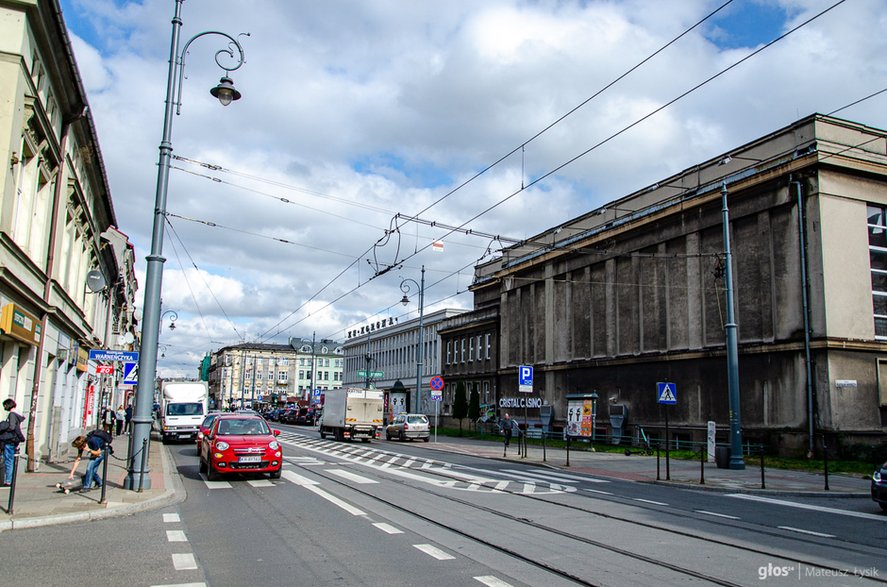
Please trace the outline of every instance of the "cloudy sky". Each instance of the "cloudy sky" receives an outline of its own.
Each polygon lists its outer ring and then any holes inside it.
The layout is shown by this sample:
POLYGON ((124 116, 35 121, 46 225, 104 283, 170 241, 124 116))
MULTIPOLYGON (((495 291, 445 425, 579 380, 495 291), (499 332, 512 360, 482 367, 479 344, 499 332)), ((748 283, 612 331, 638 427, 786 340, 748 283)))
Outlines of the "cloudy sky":
MULTIPOLYGON (((325 0, 188 0, 183 4, 181 45, 204 31, 222 31, 241 40, 247 63, 229 74, 244 97, 225 109, 207 93, 224 73, 213 58, 228 42, 219 35, 202 36, 189 47, 180 113, 173 121, 172 141, 176 157, 170 175, 162 309, 177 311, 176 329, 162 328, 159 375, 193 374, 203 353, 238 342, 285 342, 289 336, 343 340, 350 329, 386 317, 417 317, 417 297, 405 308, 400 304, 402 279, 420 280, 420 266, 426 266, 425 312, 446 307, 471 308, 472 267, 503 246, 482 234, 518 239, 530 236, 816 112, 830 113, 887 88, 887 5, 881 0, 609 0, 325 0), (777 39, 771 45, 667 107, 663 106, 777 39), (482 236, 454 233, 439 225, 471 228, 482 236)), ((61 0, 107 167, 118 224, 136 246, 141 286, 150 243, 174 0, 61 0)), ((886 92, 840 111, 837 116, 887 129, 886 92)))

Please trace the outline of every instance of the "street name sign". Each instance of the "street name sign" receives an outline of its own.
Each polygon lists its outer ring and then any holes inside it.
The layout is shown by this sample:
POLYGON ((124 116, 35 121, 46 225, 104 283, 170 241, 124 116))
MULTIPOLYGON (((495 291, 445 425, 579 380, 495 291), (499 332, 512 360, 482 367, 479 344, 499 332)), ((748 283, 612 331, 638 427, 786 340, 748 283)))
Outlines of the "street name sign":
POLYGON ((139 362, 139 352, 100 349, 89 350, 89 360, 94 361, 110 361, 139 362))

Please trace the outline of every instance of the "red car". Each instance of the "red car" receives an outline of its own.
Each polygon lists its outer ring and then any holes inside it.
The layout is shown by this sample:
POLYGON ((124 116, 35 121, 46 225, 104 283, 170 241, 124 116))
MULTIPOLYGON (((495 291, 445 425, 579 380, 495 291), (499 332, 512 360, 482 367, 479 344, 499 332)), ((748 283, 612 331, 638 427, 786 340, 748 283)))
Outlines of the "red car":
POLYGON ((203 435, 199 456, 199 464, 200 472, 205 472, 208 480, 217 480, 221 475, 241 473, 269 473, 271 478, 280 478, 282 470, 282 448, 276 437, 281 431, 271 429, 261 416, 245 414, 220 414, 213 422, 208 432, 203 435))

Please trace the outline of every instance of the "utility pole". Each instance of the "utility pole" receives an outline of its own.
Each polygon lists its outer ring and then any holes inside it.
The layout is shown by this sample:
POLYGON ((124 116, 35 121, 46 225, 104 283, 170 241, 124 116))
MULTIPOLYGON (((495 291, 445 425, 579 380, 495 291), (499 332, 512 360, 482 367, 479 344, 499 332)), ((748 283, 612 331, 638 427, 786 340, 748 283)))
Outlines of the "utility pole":
POLYGON ((740 470, 745 469, 742 451, 740 408, 740 397, 738 363, 738 344, 737 327, 734 314, 734 300, 731 247, 730 243, 729 216, 726 181, 724 181, 721 189, 722 201, 723 231, 725 258, 726 320, 725 328, 726 338, 727 364, 731 453, 729 465, 730 469, 740 470))

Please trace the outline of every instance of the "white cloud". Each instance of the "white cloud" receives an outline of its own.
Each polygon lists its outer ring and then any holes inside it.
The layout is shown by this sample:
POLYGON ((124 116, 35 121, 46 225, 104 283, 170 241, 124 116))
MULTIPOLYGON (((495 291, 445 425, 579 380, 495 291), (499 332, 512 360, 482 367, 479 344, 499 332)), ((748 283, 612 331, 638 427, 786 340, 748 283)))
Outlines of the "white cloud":
MULTIPOLYGON (((428 271, 427 307, 468 287, 472 263, 485 254, 490 241, 457 233, 446 236, 444 253, 412 253, 448 231, 391 219, 395 213, 515 238, 524 238, 817 111, 827 112, 884 88, 887 11, 877 0, 848 2, 613 140, 608 138, 747 54, 754 48, 718 49, 713 24, 695 30, 521 150, 520 145, 716 8, 709 1, 611 2, 489 0, 333 2, 264 1, 260 10, 233 0, 193 0, 184 4, 182 42, 201 31, 251 32, 242 39, 248 62, 231 74, 244 98, 223 110, 207 93, 223 73, 212 60, 224 40, 210 36, 195 40, 187 59, 181 114, 173 119, 173 153, 224 168, 218 172, 192 163, 174 161, 167 206, 172 226, 165 239, 164 307, 180 311, 177 329, 160 340, 179 349, 172 369, 210 349, 263 335, 343 338, 345 331, 372 316, 416 312, 398 305, 400 278, 417 278, 423 263, 428 271), (517 147, 501 164, 444 199, 447 193, 517 147), (603 144, 521 193, 521 188, 599 143, 603 144), (376 264, 401 264, 405 267, 368 282, 376 264)), ((98 129, 120 228, 133 238, 141 264, 149 247, 167 68, 172 3, 158 0, 124 3, 65 0, 66 15, 76 10, 78 28, 71 35, 98 129), (99 22, 101 36, 83 27, 99 22)), ((884 96, 840 113, 845 117, 885 129, 884 96)), ((786 31, 829 5, 823 0, 786 0, 786 31)), ((468 307, 471 297, 464 293, 442 305, 468 307)), ((729 15, 716 22, 726 37, 731 36, 729 15)))

